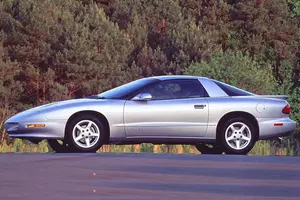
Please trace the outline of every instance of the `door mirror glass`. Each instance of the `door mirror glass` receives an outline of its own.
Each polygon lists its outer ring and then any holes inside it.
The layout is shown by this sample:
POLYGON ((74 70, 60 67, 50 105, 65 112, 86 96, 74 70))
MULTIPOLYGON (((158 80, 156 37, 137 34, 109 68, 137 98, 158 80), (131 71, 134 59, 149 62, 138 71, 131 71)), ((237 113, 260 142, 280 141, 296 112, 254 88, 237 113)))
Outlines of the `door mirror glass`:
POLYGON ((142 101, 147 101, 152 99, 152 95, 149 93, 141 93, 139 94, 133 98, 133 100, 142 101))

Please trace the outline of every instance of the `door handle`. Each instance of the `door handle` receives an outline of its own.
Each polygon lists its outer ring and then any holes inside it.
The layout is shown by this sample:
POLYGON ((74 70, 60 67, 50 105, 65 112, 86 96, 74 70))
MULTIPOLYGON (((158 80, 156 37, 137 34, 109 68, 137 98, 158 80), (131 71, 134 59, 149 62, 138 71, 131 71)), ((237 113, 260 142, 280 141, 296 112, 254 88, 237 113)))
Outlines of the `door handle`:
POLYGON ((194 108, 197 109, 204 109, 205 106, 206 108, 206 105, 194 105, 194 108))

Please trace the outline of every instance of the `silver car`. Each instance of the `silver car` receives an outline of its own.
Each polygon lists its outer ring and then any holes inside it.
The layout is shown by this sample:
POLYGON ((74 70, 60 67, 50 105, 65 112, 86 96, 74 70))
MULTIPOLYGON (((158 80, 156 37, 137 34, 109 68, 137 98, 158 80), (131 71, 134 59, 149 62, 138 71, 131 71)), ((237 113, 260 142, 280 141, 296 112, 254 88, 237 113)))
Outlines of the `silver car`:
POLYGON ((204 77, 177 75, 179 76, 159 76, 140 79, 123 85, 99 94, 79 99, 75 99, 51 103, 24 111, 8 119, 4 125, 7 132, 10 137, 25 139, 37 143, 45 139, 56 152, 96 152, 103 144, 138 144, 142 143, 165 144, 192 144, 202 153, 247 154, 253 147, 256 141, 290 135, 296 129, 296 122, 290 119, 290 106, 285 95, 256 95, 216 80, 204 77))

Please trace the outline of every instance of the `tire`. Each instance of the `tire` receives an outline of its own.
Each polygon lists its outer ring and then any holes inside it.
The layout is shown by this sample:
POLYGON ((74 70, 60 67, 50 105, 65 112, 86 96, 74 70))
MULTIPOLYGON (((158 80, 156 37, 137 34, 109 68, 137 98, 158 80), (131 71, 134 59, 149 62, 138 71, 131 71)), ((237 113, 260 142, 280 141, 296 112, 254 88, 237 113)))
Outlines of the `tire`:
POLYGON ((104 143, 105 130, 104 125, 98 118, 93 115, 85 114, 84 114, 75 118, 67 125, 66 136, 67 143, 68 143, 70 147, 73 152, 86 153, 96 152, 104 143), (86 127, 90 124, 90 128, 86 127), (78 138, 77 140, 75 139, 78 138))
POLYGON ((224 150, 225 154, 230 154, 245 155, 249 153, 254 146, 256 141, 256 137, 258 134, 257 130, 251 122, 244 118, 239 117, 228 120, 224 123, 221 128, 219 133, 218 141, 220 145, 224 150))
POLYGON ((57 153, 67 153, 71 151, 70 147, 63 141, 61 144, 58 140, 54 139, 48 139, 47 142, 51 148, 51 149, 57 153))
POLYGON ((222 154, 223 152, 223 148, 222 150, 219 146, 213 145, 209 146, 205 144, 196 144, 195 146, 198 151, 202 154, 222 154))

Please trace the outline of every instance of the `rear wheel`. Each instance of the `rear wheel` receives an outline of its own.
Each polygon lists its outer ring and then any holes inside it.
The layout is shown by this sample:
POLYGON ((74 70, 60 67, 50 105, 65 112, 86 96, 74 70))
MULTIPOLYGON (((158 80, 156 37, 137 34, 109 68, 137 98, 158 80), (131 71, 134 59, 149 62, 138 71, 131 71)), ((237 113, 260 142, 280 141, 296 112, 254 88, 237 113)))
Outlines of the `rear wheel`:
POLYGON ((104 143, 104 137, 105 131, 104 124, 96 117, 92 115, 86 114, 77 117, 72 120, 68 125, 66 134, 66 138, 69 145, 73 152, 96 152, 104 143))
POLYGON ((257 131, 253 124, 248 120, 240 117, 235 118, 231 119, 224 123, 219 134, 220 144, 223 148, 226 154, 239 154, 244 155, 249 153, 255 144, 256 140, 257 131))

